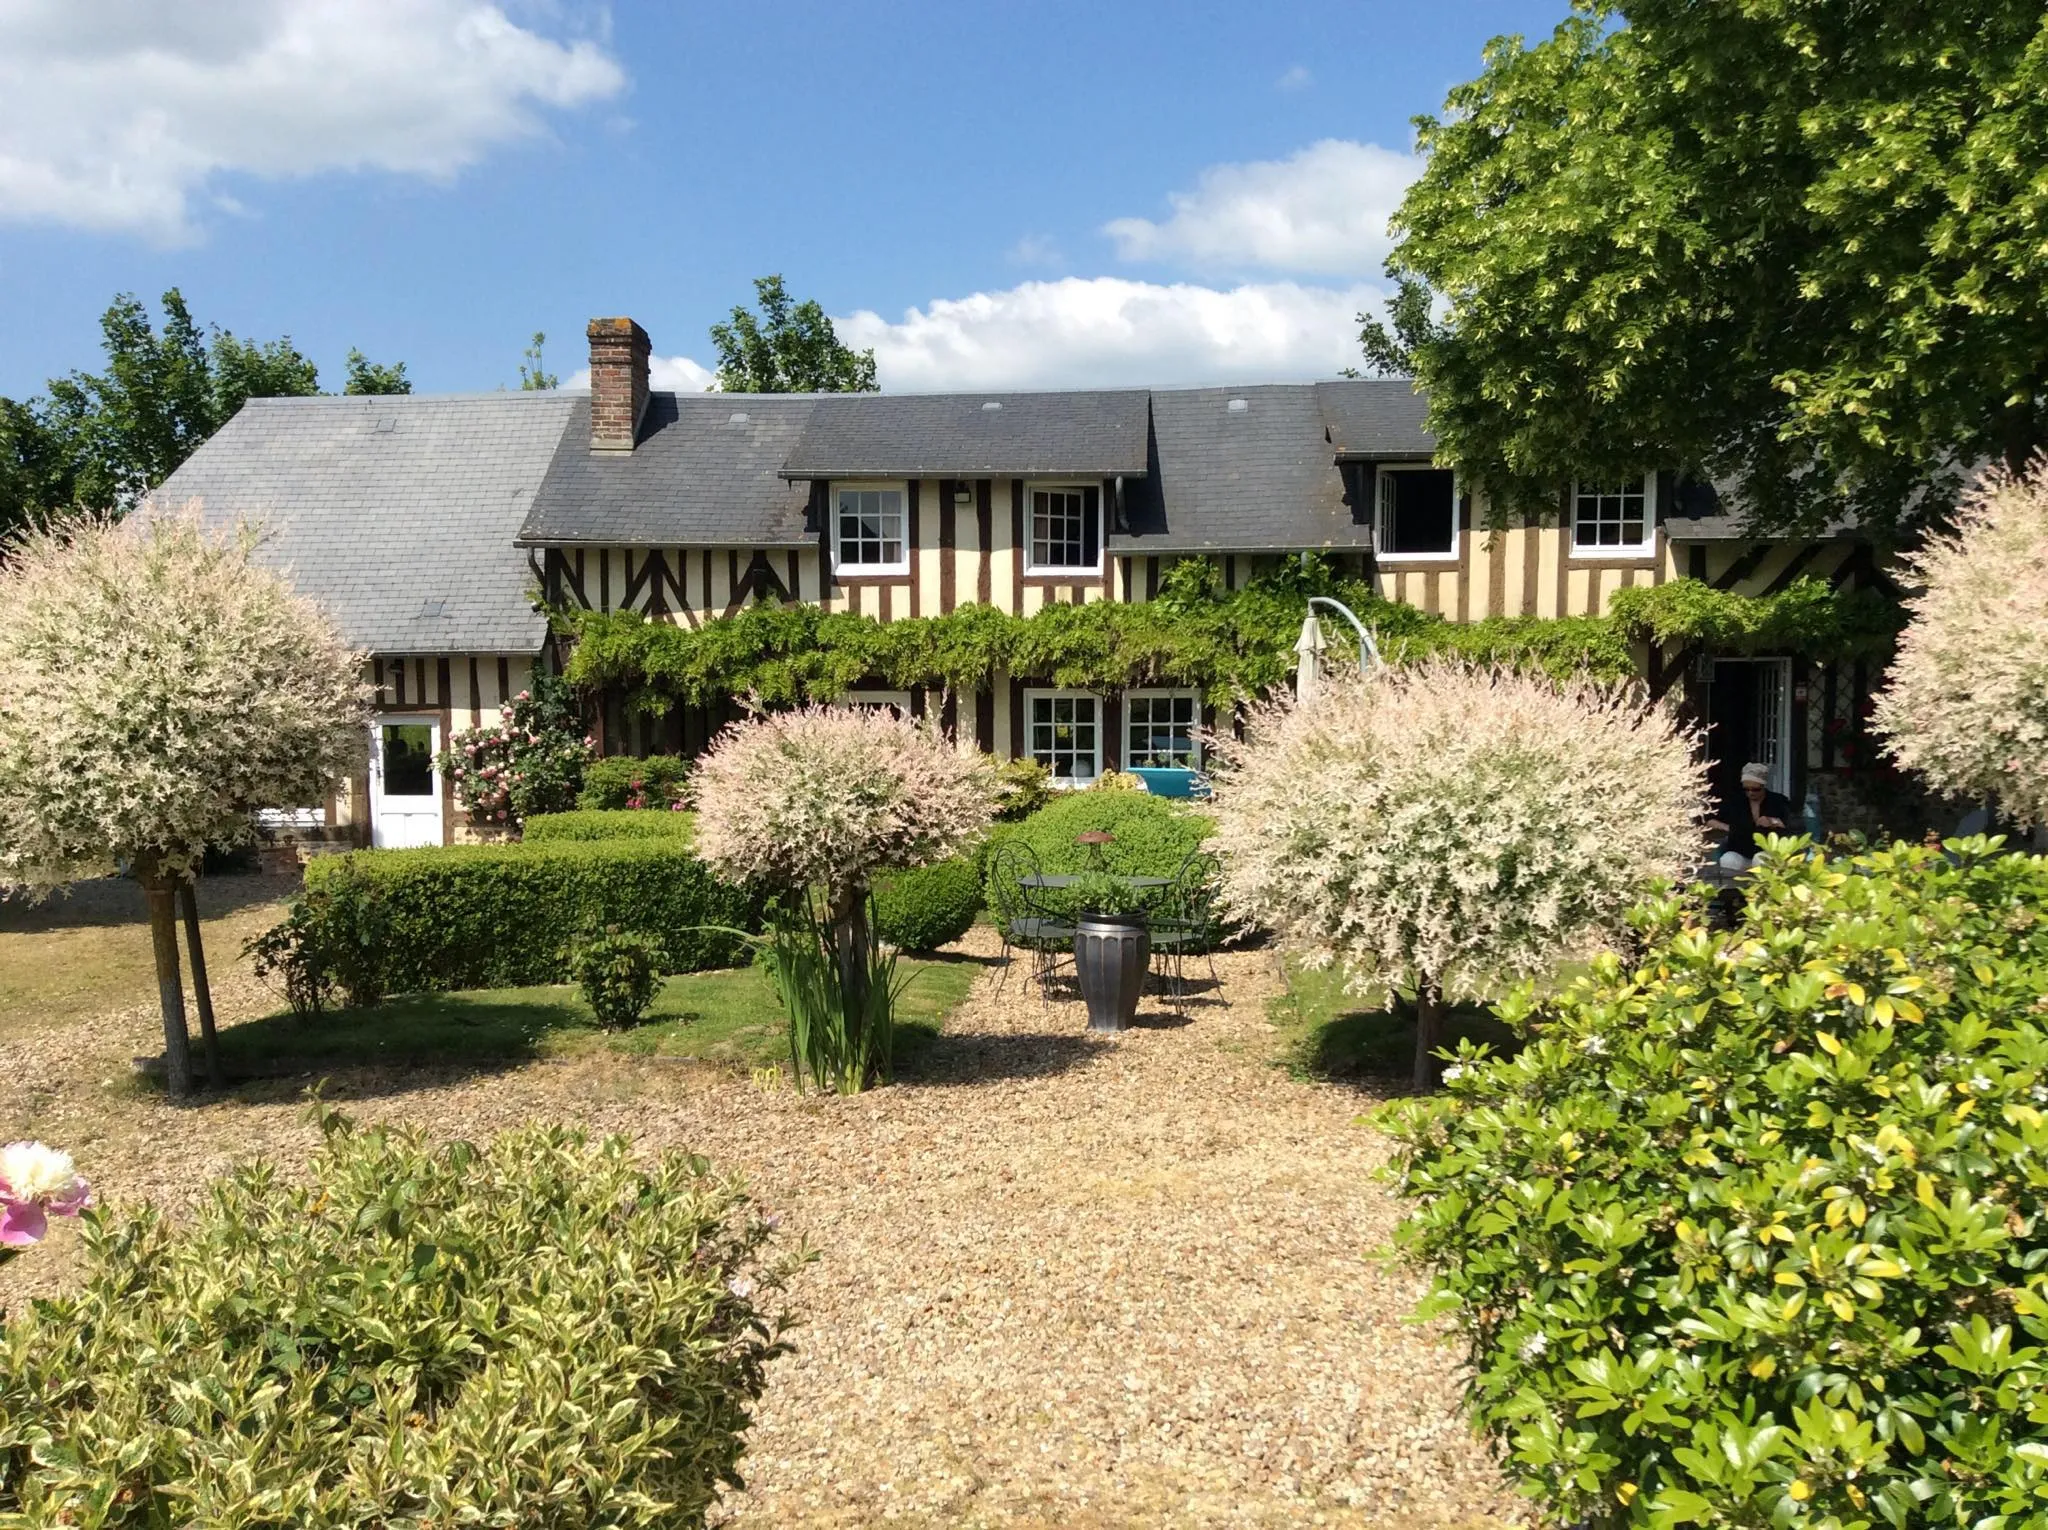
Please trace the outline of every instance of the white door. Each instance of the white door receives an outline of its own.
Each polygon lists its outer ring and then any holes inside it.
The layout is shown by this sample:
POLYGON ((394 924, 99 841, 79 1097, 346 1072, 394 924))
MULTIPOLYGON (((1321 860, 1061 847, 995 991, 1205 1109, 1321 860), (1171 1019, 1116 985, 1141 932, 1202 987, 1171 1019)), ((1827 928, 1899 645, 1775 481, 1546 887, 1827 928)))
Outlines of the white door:
POLYGON ((442 744, 438 718, 380 716, 371 725, 369 802, 373 845, 378 848, 403 848, 440 845, 443 841, 441 779, 433 761, 442 744))
POLYGON ((1760 660, 1755 667, 1758 679, 1755 723, 1758 751, 1755 758, 1770 768, 1769 789, 1782 794, 1790 794, 1791 705, 1790 660, 1760 660))

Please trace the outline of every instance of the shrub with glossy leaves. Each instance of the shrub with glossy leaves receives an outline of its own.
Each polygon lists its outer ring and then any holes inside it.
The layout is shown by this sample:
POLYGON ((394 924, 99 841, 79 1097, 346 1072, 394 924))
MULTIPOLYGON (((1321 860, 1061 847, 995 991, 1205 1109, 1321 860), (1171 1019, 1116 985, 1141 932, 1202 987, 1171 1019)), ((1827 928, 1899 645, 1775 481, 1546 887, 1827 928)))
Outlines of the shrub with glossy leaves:
POLYGON ((2039 458, 2023 479, 1993 471, 1963 499, 1953 534, 1934 537, 1906 562, 1922 588, 1907 604, 1911 613, 1886 687, 1877 698, 1872 721, 1894 758, 1943 793, 1977 798, 1995 794, 2001 810, 2025 826, 2048 822, 2048 458, 2039 458))
POLYGON ((533 1127, 478 1147, 385 1128, 361 1131, 328 1114, 323 1145, 303 1182, 260 1162, 238 1169, 176 1225, 153 1210, 86 1217, 87 1271, 82 1291, 10 1315, 0 1345, 0 1519, 34 1525, 275 1527, 485 1525, 696 1526, 735 1471, 767 1362, 782 1350, 780 1318, 763 1301, 787 1271, 764 1260, 770 1226, 751 1215, 737 1186, 680 1152, 637 1167, 628 1141, 533 1127))
POLYGON ((570 973, 600 1024, 611 1029, 623 1029, 641 1022, 660 987, 659 971, 664 958, 660 943, 647 934, 610 927, 588 935, 571 946, 567 955, 570 973))
POLYGON ((1434 986, 1445 1000, 1488 996, 1610 936, 1649 883, 1689 871, 1702 853, 1699 814, 1704 780, 1687 737, 1668 712, 1648 706, 1639 689, 1433 661, 1366 680, 1338 680, 1306 708, 1279 701, 1252 709, 1243 739, 1214 737, 1216 848, 1223 862, 1222 903, 1229 916, 1280 932, 1315 961, 1340 963, 1355 985, 1434 986))
POLYGON ((1640 954, 1631 964, 1612 954, 1540 1007, 1522 995, 1501 1010, 1531 1033, 1518 1057, 1486 1060, 1467 1044, 1439 1096, 1391 1106, 1402 1192, 1417 1204, 1402 1238, 1437 1277, 1424 1311, 1452 1316, 1470 1348, 1469 1404, 1513 1472, 1559 1523, 1819 1527, 2040 1525, 2048 1496, 2048 1146, 2048 860, 1996 853, 1996 840, 1833 858, 1775 853, 1755 873, 1742 926, 1715 934, 1672 900, 1639 913, 1640 954))

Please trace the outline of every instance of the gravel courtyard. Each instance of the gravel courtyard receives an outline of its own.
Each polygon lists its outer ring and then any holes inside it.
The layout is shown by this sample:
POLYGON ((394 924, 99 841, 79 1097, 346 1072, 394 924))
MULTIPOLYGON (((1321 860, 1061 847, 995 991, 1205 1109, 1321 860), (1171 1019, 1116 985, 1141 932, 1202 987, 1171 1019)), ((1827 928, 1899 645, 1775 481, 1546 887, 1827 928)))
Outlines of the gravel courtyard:
MULTIPOLYGON (((1195 1004, 1185 1024, 1148 1006, 1139 1028, 1113 1041, 1087 1038, 1077 1004, 1042 1006, 985 973, 917 1078, 855 1098, 804 1098, 727 1073, 595 1054, 492 1074, 358 1072, 331 1077, 326 1093, 361 1117, 419 1121, 438 1133, 476 1135, 531 1119, 561 1119, 698 1151, 745 1177, 759 1201, 822 1253, 795 1285, 798 1350, 773 1370, 746 1464, 749 1490, 730 1499, 718 1524, 753 1526, 1481 1526, 1527 1522, 1458 1417, 1453 1355, 1430 1333, 1400 1321, 1421 1289, 1409 1272, 1370 1258, 1394 1226, 1395 1204, 1373 1176, 1387 1146, 1359 1117, 1371 1099, 1340 1087, 1298 1083, 1276 1066, 1262 1006, 1280 980, 1267 953, 1223 957, 1224 998, 1195 1004)), ((295 1160, 312 1145, 295 1084, 179 1110, 133 1088, 127 1058, 159 1045, 153 1010, 138 1008, 0 1042, 0 1129, 65 1145, 111 1200, 152 1195, 176 1205, 232 1157, 257 1149, 295 1160)), ((0 1304, 67 1278, 69 1228, 0 1273, 0 1304)), ((217 980, 225 1018, 272 1007, 237 969, 217 980)), ((993 939, 977 930, 962 959, 989 960, 993 939)))

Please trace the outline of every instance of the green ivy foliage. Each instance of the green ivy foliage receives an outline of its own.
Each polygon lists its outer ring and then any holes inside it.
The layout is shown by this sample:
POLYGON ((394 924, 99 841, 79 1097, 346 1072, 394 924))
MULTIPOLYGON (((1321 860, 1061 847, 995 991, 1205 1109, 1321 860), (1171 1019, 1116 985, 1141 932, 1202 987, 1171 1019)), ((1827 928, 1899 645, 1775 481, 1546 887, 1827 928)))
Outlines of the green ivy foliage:
POLYGON ((172 1222, 154 1207, 85 1214, 82 1288, 9 1314, 0 1345, 0 1523, 147 1530, 167 1525, 318 1530, 439 1525, 662 1527, 698 1525, 737 1470, 768 1362, 786 1350, 774 1296, 795 1261, 769 1254, 770 1222, 750 1214, 740 1188, 679 1151, 641 1166, 625 1137, 595 1142, 560 1128, 525 1128, 480 1146, 397 1128, 360 1129, 322 1110, 323 1144, 305 1175, 259 1161, 236 1168, 172 1222))
MULTIPOLYGON (((1874 592, 1840 592, 1817 580, 1800 580, 1778 595, 1746 598, 1687 580, 1617 592, 1611 617, 1514 617, 1459 623, 1377 595, 1367 583, 1340 577, 1322 557, 1312 555, 1262 574, 1237 591, 1224 591, 1220 566, 1208 559, 1185 559, 1169 568, 1153 602, 1051 604, 1025 618, 973 603, 946 615, 882 622, 859 614, 768 602, 693 628, 650 620, 637 612, 556 612, 557 627, 576 639, 566 676, 582 688, 616 691, 647 714, 740 694, 775 706, 836 699, 864 679, 966 695, 989 687, 998 671, 1096 691, 1162 684, 1198 687, 1211 705, 1222 706, 1287 687, 1308 596, 1332 595, 1360 615, 1389 662, 1411 662, 1437 653, 1563 676, 1583 671, 1612 680, 1637 673, 1631 647, 1650 638, 1741 648, 1787 646, 1818 659, 1881 654, 1898 625, 1895 606, 1874 592)), ((1356 661, 1351 634, 1341 621, 1324 624, 1336 663, 1356 661)))
POLYGON ((2004 854, 1997 839, 1833 857, 1779 842, 1750 883, 1745 920, 1729 935, 1702 928, 1675 898, 1640 911, 1638 956, 1609 956, 1540 1007, 1525 992, 1500 1010, 1530 1037, 1520 1054, 1499 1060, 1464 1042, 1438 1096, 1392 1106, 1400 1188, 1417 1206, 1401 1237, 1437 1277, 1425 1313, 1451 1315, 1470 1346, 1469 1405, 1526 1489, 1559 1524, 1824 1527, 2040 1525, 2048 1513, 2048 858, 2004 854))

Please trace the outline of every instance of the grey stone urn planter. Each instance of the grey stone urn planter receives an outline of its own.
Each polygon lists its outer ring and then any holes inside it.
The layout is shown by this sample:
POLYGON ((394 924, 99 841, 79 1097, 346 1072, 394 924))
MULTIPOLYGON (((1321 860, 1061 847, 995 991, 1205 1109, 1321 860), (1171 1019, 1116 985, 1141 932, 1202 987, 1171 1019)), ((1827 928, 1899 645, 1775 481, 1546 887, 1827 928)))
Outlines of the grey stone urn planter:
POLYGON ((1109 915, 1083 912, 1077 920, 1074 948, 1078 986, 1086 1004, 1090 1031, 1117 1032, 1127 1028, 1135 1014, 1149 967, 1150 935, 1141 915, 1109 915))

